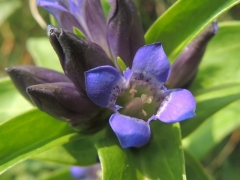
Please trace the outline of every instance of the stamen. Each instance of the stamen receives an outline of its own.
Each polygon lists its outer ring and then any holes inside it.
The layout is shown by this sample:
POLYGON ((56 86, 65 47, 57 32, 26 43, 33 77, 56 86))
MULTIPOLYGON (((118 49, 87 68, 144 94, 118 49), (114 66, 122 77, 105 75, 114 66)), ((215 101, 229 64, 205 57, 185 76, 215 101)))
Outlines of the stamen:
POLYGON ((141 99, 143 102, 144 103, 150 104, 152 102, 153 96, 147 96, 146 94, 142 94, 141 97, 141 99))
POLYGON ((137 90, 133 89, 130 89, 129 93, 130 93, 132 98, 134 98, 135 94, 136 92, 137 94, 137 90))
POLYGON ((146 94, 142 94, 141 96, 141 100, 143 101, 143 104, 147 98, 147 95, 146 94))
POLYGON ((151 104, 152 102, 153 96, 148 96, 145 102, 146 103, 151 104))
POLYGON ((129 103, 126 107, 126 109, 130 109, 133 105, 133 103, 129 103))
POLYGON ((146 110, 145 112, 142 108, 142 112, 144 116, 147 116, 146 110))

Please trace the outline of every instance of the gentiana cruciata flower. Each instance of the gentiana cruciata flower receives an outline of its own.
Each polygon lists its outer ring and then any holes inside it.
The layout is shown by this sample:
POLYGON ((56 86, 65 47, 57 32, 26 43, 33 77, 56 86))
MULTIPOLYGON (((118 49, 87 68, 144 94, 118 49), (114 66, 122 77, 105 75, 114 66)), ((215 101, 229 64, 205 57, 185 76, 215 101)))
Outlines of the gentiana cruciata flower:
POLYGON ((156 120, 166 123, 175 123, 195 116, 196 101, 190 91, 175 87, 187 87, 193 80, 207 44, 216 32, 217 28, 210 27, 187 47, 173 64, 173 71, 171 74, 171 66, 160 42, 144 46, 144 33, 142 27, 140 14, 133 0, 110 0, 111 6, 110 12, 106 20, 99 0, 38 0, 37 4, 48 10, 59 23, 60 27, 48 26, 47 31, 48 38, 60 61, 64 74, 51 70, 34 66, 17 66, 6 69, 14 84, 24 96, 41 110, 57 119, 68 122, 73 128, 79 131, 91 133, 99 130, 109 122, 120 143, 123 148, 144 146, 149 140, 151 135, 150 122, 156 120), (84 35, 86 39, 81 38, 73 33, 73 27, 78 28, 84 35), (119 56, 128 68, 122 72, 117 60, 119 56), (164 85, 173 89, 167 89, 164 85))
POLYGON ((195 116, 196 102, 191 92, 185 89, 172 89, 168 90, 163 86, 169 76, 171 68, 169 61, 160 42, 155 44, 147 45, 139 49, 136 54, 133 61, 132 69, 128 69, 122 74, 118 70, 111 66, 102 66, 94 68, 85 72, 86 91, 90 99, 99 106, 109 108, 114 112, 109 119, 110 125, 117 136, 120 143, 123 148, 134 147, 139 147, 145 145, 149 140, 151 133, 149 123, 153 120, 159 120, 166 123, 172 123, 181 121, 195 116))

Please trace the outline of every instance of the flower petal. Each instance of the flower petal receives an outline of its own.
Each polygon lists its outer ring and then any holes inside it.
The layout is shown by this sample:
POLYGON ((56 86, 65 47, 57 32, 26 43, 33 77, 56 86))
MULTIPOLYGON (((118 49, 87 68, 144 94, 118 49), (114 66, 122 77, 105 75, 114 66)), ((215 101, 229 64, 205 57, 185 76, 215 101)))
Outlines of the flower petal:
POLYGON ((133 73, 133 78, 134 78, 142 80, 151 78, 152 83, 158 83, 162 84, 165 83, 169 75, 170 71, 170 64, 161 44, 162 43, 155 43, 153 44, 144 46, 138 50, 134 58, 132 69, 133 73))
POLYGON ((128 67, 131 67, 132 65, 133 58, 138 49, 144 45, 144 35, 142 26, 141 22, 141 18, 137 7, 133 0, 112 0, 111 2, 112 6, 110 11, 107 30, 107 34, 109 45, 114 56, 115 59, 118 56, 122 58, 125 63, 128 67))
POLYGON ((81 30, 83 29, 82 27, 73 15, 68 11, 68 7, 69 7, 68 1, 64 0, 38 0, 37 3, 37 5, 42 7, 44 8, 52 14, 58 22, 61 27, 66 30, 73 32, 73 25, 81 30))
POLYGON ((6 68, 6 70, 11 79, 15 86, 19 91, 26 99, 32 103, 32 102, 26 91, 26 88, 33 85, 46 83, 61 82, 70 82, 70 80, 63 74, 49 69, 43 68, 38 67, 29 65, 23 65, 21 66, 16 66, 8 68, 6 68))
POLYGON ((149 140, 151 133, 149 123, 144 121, 143 120, 127 116, 116 113, 117 114, 113 114, 110 118, 110 124, 118 139, 120 143, 123 148, 135 147, 139 147, 145 145, 149 140))
POLYGON ((101 47, 94 43, 80 38, 74 34, 70 32, 65 31, 61 28, 54 27, 52 26, 48 26, 48 34, 50 42, 57 54, 61 63, 63 69, 65 73, 72 81, 78 89, 85 89, 84 76, 84 72, 93 68, 104 65, 110 65, 114 66, 112 62, 108 57, 101 47))
POLYGON ((157 118, 163 122, 168 123, 172 123, 177 122, 194 117, 195 116, 196 102, 191 92, 185 89, 174 89, 166 91, 167 95, 163 101, 156 115, 157 118))
POLYGON ((182 87, 180 88, 188 87, 191 83, 193 81, 198 69, 198 67, 205 52, 207 44, 211 39, 217 32, 218 31, 218 27, 216 22, 213 22, 211 26, 210 26, 201 34, 190 43, 184 50, 181 54, 175 61, 172 66, 172 70, 170 75, 165 85, 169 88, 176 88, 182 87))
POLYGON ((69 0, 69 10, 71 14, 73 14, 83 28, 84 29, 79 29, 86 35, 87 39, 98 44, 99 45, 104 49, 106 53, 110 55, 107 41, 106 36, 107 27, 106 22, 103 11, 101 5, 100 0, 79 0, 75 1, 71 0, 70 2, 69 0))
POLYGON ((85 78, 87 95, 93 102, 102 107, 108 107, 111 109, 116 110, 115 106, 115 102, 117 97, 120 92, 124 82, 124 79, 118 70, 110 66, 102 66, 95 68, 85 72, 85 78))

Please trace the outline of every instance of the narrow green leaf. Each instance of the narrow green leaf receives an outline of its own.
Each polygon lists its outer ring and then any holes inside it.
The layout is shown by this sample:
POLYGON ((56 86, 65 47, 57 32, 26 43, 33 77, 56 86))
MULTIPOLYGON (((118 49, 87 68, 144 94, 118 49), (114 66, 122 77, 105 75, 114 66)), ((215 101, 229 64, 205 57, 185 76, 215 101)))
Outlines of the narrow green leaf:
POLYGON ((18 115, 29 110, 33 108, 33 107, 28 101, 24 99, 14 86, 9 78, 4 78, 0 79, 0 123, 8 119, 18 115))
POLYGON ((181 122, 182 136, 185 137, 191 133, 201 124, 215 113, 221 110, 233 102, 234 102, 240 99, 240 83, 238 84, 232 84, 228 86, 217 87, 212 89, 207 89, 206 88, 205 93, 196 95, 195 97, 197 102, 196 117, 186 121, 181 122))
POLYGON ((48 68, 58 71, 62 72, 63 71, 62 69, 56 53, 55 52, 48 39, 49 38, 29 38, 27 41, 27 49, 33 58, 34 61, 37 66, 48 68))
POLYGON ((185 151, 184 152, 185 159, 186 171, 187 179, 192 180, 210 180, 210 178, 206 172, 205 172, 204 168, 200 162, 192 156, 189 152, 185 151))
POLYGON ((122 71, 124 71, 128 68, 127 67, 123 60, 118 56, 117 59, 117 61, 122 71))
POLYGON ((55 26, 59 26, 59 25, 57 21, 52 14, 49 14, 51 25, 55 26))
POLYGON ((8 0, 4 1, 1 1, 0 4, 0 27, 2 24, 6 19, 9 16, 18 8, 21 6, 21 2, 18 0, 8 0))
POLYGON ((176 58, 183 50, 196 36, 202 32, 205 27, 223 13, 233 6, 239 3, 240 0, 205 0, 197 1, 181 0, 183 1, 178 1, 159 18, 150 28, 146 33, 145 37, 147 44, 161 41, 165 50, 172 63, 176 58))
POLYGON ((98 150, 100 160, 102 164, 103 174, 103 179, 129 179, 133 180, 148 179, 175 180, 185 179, 185 174, 184 165, 183 154, 181 146, 181 140, 179 128, 179 124, 170 125, 156 121, 151 123, 152 137, 150 143, 140 148, 133 148, 123 149, 118 145, 117 140, 114 136, 109 134, 107 137, 97 142, 96 146, 98 150))
POLYGON ((63 169, 62 169, 52 173, 51 175, 47 175, 46 177, 46 175, 37 179, 38 180, 73 180, 73 178, 70 173, 69 168, 65 168, 63 169))
POLYGON ((84 34, 78 29, 79 28, 73 27, 74 34, 75 34, 79 37, 85 39, 85 38, 84 34))
POLYGON ((96 163, 98 158, 97 152, 90 138, 84 138, 86 139, 81 139, 71 142, 65 144, 60 146, 55 147, 42 153, 41 153, 37 155, 32 158, 45 161, 49 161, 62 164, 71 165, 88 166, 96 163))
POLYGON ((0 160, 0 174, 9 168, 18 163, 30 157, 46 150, 52 147, 59 145, 64 144, 71 141, 76 139, 78 135, 69 128, 67 123, 58 121, 44 113, 43 113, 38 110, 33 110, 26 113, 16 117, 10 120, 0 124, 0 160))
POLYGON ((232 132, 237 129, 240 125, 239 106, 240 101, 236 101, 220 111, 219 111, 209 118, 192 133, 190 135, 183 139, 183 143, 184 149, 185 149, 195 156, 196 158, 200 159, 204 157, 211 149, 219 143, 227 136, 232 132))

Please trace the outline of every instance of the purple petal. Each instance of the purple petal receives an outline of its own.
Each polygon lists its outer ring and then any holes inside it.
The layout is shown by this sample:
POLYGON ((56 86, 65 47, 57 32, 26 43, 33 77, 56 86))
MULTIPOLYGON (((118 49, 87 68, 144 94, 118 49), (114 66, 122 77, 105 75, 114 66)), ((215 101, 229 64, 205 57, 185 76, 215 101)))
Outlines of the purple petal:
POLYGON ((107 107, 112 108, 115 103, 117 97, 119 93, 120 92, 124 82, 124 79, 118 70, 110 66, 102 66, 95 68, 85 72, 85 75, 86 89, 88 96, 93 102, 102 107, 107 107))
POLYGON ((166 91, 167 95, 163 101, 157 113, 156 117, 163 122, 168 123, 172 123, 177 122, 194 117, 195 117, 196 102, 191 92, 185 89, 174 89, 166 91))
POLYGON ((100 0, 78 0, 76 1, 70 1, 69 3, 70 7, 69 9, 70 13, 74 15, 83 29, 80 29, 86 36, 88 40, 89 40, 96 43, 102 47, 108 55, 109 53, 110 55, 109 51, 106 36, 106 29, 107 29, 106 25, 106 21, 101 5, 100 0))
POLYGON ((135 147, 139 147, 145 145, 149 140, 151 132, 150 129, 149 123, 144 121, 143 120, 127 116, 116 113, 117 114, 113 114, 110 118, 110 124, 118 139, 123 149, 124 148, 135 147))
POLYGON ((144 45, 144 35, 139 12, 137 7, 133 0, 112 0, 111 3, 112 5, 111 10, 109 16, 107 34, 109 45, 113 54, 115 58, 118 56, 122 58, 125 63, 128 67, 131 67, 132 65, 133 58, 138 49, 144 45))
POLYGON ((167 79, 169 75, 170 71, 170 64, 161 44, 162 43, 155 43, 153 44, 144 46, 138 50, 134 58, 132 69, 134 78, 140 78, 144 76, 151 77, 151 81, 157 82, 163 84, 167 79))
POLYGON ((37 5, 42 7, 44 8, 52 14, 58 22, 61 27, 66 30, 73 32, 73 25, 81 30, 83 29, 82 27, 76 19, 68 10, 69 4, 68 6, 68 1, 64 0, 38 0, 37 3, 37 5))

